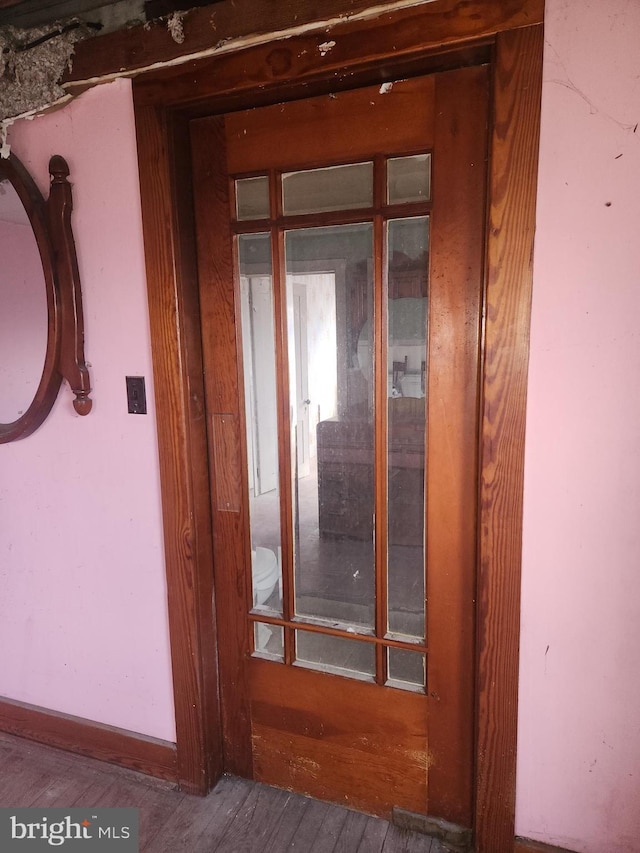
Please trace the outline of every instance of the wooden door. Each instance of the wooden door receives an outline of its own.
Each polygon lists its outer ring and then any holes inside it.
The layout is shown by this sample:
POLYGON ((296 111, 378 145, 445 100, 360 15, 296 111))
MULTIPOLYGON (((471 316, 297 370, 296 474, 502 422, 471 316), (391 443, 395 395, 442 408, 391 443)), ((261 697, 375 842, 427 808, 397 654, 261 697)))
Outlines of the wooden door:
POLYGON ((473 67, 384 85, 192 121, 192 147, 213 507, 215 595, 225 769, 385 816, 395 806, 472 825, 479 364, 482 304, 488 69, 473 67), (243 367, 241 279, 249 274, 271 280, 273 369, 268 380, 277 401, 278 487, 266 496, 250 491, 247 464, 246 372, 243 367), (310 474, 296 471, 297 369, 292 273, 303 267, 308 275, 306 364, 310 399, 320 400, 311 435, 310 474))

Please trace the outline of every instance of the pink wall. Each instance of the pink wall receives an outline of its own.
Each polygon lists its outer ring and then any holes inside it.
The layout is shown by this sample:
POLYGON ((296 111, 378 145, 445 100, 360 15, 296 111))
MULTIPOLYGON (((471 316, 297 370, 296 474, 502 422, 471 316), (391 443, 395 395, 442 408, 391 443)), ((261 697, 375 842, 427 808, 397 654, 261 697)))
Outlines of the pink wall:
POLYGON ((50 417, 32 437, 0 447, 0 664, 0 695, 174 741, 175 736, 167 622, 157 451, 134 127, 129 81, 119 81, 88 92, 62 110, 12 127, 8 141, 44 190, 49 157, 56 152, 68 158, 74 188, 74 227, 83 289, 87 360, 91 363, 94 409, 85 419, 74 414, 69 388, 63 388, 50 417), (125 375, 146 375, 150 413, 146 416, 127 414, 125 375))
POLYGON ((519 755, 517 786, 517 829, 520 834, 588 853, 629 853, 640 850, 640 126, 640 14, 638 0, 547 0, 546 36, 526 454, 519 755))

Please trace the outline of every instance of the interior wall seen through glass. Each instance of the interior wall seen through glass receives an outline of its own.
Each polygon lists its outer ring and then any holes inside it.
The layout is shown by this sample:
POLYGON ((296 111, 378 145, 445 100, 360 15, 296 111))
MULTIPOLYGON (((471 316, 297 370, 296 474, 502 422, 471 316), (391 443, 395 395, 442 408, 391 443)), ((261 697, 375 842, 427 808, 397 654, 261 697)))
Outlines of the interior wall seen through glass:
POLYGON ((388 629, 391 634, 419 639, 425 637, 425 486, 427 355, 427 291, 429 224, 428 216, 391 220, 387 225, 388 337, 387 385, 388 389, 388 437, 387 441, 388 511, 388 629))
MULTIPOLYGON (((282 615, 282 561, 278 451, 276 360, 272 264, 269 234, 248 234, 238 236, 239 280, 242 338, 249 488, 253 600, 254 607, 268 610, 278 615, 282 615)), ((259 639, 269 632, 264 626, 255 638, 259 639)))
POLYGON ((299 615, 343 626, 374 629, 375 583, 373 529, 374 506, 373 380, 373 349, 367 331, 373 324, 373 226, 368 223, 287 231, 285 237, 286 291, 292 448, 295 611, 299 615))

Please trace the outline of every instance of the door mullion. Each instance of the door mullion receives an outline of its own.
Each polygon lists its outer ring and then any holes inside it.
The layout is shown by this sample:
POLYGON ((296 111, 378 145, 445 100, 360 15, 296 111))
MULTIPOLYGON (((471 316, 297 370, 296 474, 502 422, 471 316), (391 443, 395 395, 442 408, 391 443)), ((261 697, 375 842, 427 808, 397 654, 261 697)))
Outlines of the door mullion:
MULTIPOLYGON (((388 412, 387 399, 388 390, 387 365, 387 284, 385 272, 386 260, 384 218, 378 214, 374 219, 374 441, 375 522, 374 526, 375 548, 375 592, 376 600, 375 627, 377 637, 382 638, 386 634, 388 598, 387 593, 388 508, 387 457, 388 412)), ((376 648, 376 682, 383 685, 387 680, 387 654, 385 645, 378 644, 376 648)), ((378 161, 376 171, 376 191, 379 196, 384 186, 384 170, 382 164, 378 161)))
MULTIPOLYGON (((293 527, 290 422, 289 373, 286 307, 286 274, 284 256, 284 234, 274 226, 271 230, 271 247, 273 268, 274 320, 276 351, 276 381, 278 405, 278 460, 279 464, 281 545, 282 599, 284 619, 290 621, 295 613, 294 588, 294 532, 293 527)), ((273 170, 270 174, 270 194, 272 215, 275 220, 280 212, 280 177, 273 170)), ((284 627, 284 664, 291 664, 295 658, 295 643, 292 629, 284 627)))

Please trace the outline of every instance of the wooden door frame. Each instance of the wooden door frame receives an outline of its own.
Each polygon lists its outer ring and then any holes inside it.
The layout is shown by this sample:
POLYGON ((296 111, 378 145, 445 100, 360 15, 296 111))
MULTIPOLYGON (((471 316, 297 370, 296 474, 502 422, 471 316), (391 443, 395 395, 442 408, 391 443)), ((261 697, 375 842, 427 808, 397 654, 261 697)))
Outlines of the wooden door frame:
MULTIPOLYGON (((223 771, 211 560, 212 538, 199 304, 191 191, 188 123, 194 117, 346 88, 490 60, 493 80, 481 382, 476 691, 477 706, 475 835, 477 853, 505 853, 513 850, 514 830, 524 438, 541 86, 543 0, 513 0, 509 5, 486 0, 436 0, 370 17, 303 32, 274 45, 278 38, 178 67, 141 75, 134 84, 158 431, 177 735, 178 776, 185 790, 206 793, 223 771), (339 46, 322 52, 318 43, 330 41, 339 46)), ((268 16, 270 4, 254 4, 268 16)))

